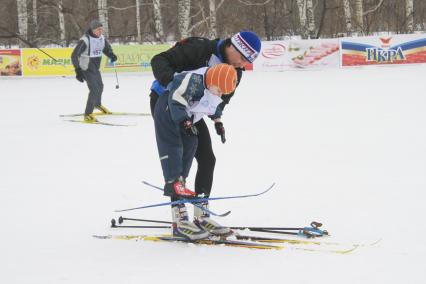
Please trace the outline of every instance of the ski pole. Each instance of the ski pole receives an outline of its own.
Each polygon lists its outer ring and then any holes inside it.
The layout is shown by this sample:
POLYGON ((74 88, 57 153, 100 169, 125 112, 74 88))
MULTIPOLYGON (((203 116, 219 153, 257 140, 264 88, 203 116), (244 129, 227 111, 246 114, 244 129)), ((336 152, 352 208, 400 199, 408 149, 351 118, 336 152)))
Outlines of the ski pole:
MULTIPOLYGON (((317 235, 321 235, 328 234, 327 231, 318 229, 323 224, 316 222, 312 222, 311 225, 313 227, 261 227, 239 226, 229 227, 235 230, 244 230, 257 231, 261 232, 290 234, 295 235, 300 235, 300 231, 311 232, 313 234, 317 235), (281 232, 283 231, 299 231, 299 232, 281 232)), ((157 223, 168 224, 172 224, 172 222, 166 221, 147 219, 129 218, 120 216, 118 219, 118 223, 121 224, 126 220, 132 221, 145 222, 157 223)))
POLYGON ((121 224, 126 220, 131 221, 149 222, 155 223, 172 224, 172 222, 166 221, 155 220, 145 219, 129 218, 120 216, 118 219, 118 223, 121 224))
MULTIPOLYGON (((241 226, 239 227, 229 227, 232 229, 243 230, 247 229, 249 230, 253 229, 278 230, 300 230, 304 228, 295 228, 275 227, 257 227, 241 226)), ((129 218, 120 216, 118 219, 118 223, 121 224, 126 220, 133 221, 144 222, 159 223, 168 224, 172 224, 172 222, 167 221, 155 220, 147 219, 129 218)))
POLYGON ((118 79, 117 70, 115 65, 114 63, 114 68, 116 80, 116 87, 114 88, 119 89, 119 83, 118 79))
POLYGON ((295 228, 277 227, 247 227, 242 226, 238 227, 231 227, 231 229, 243 230, 247 229, 248 230, 275 230, 280 231, 287 230, 291 231, 294 230, 299 231, 297 230, 301 230, 304 228, 295 228))
POLYGON ((171 226, 126 226, 118 225, 117 227, 116 222, 116 221, 117 220, 113 219, 111 221, 111 227, 114 228, 171 228, 171 226))
POLYGON ((170 226, 130 226, 114 225, 116 226, 111 226, 111 228, 135 228, 152 229, 169 229, 172 227, 170 226))
POLYGON ((324 231, 310 228, 307 227, 302 229, 297 232, 290 232, 282 230, 278 230, 258 229, 251 229, 250 231, 279 234, 293 235, 302 236, 309 238, 322 237, 327 235, 328 237, 329 233, 325 230, 324 231))
MULTIPOLYGON (((318 237, 323 235, 318 235, 305 231, 296 232, 278 231, 269 230, 255 229, 250 229, 250 231, 268 233, 272 233, 289 235, 300 236, 309 238, 313 238, 318 237)), ((115 223, 111 223, 111 228, 124 228, 145 229, 171 229, 171 226, 159 226, 153 225, 155 226, 135 225, 126 226, 124 225, 116 225, 115 223)), ((231 229, 233 228, 232 226, 231 229)))
POLYGON ((117 85, 115 85, 115 88, 118 89, 120 88, 120 84, 118 83, 117 68, 114 68, 115 74, 115 80, 117 81, 117 85))

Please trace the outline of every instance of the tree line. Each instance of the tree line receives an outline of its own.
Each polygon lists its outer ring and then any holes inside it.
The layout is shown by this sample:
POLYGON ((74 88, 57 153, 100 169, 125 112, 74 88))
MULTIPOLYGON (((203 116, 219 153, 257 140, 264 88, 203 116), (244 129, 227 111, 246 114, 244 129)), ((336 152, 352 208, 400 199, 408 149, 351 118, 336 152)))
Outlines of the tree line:
POLYGON ((25 47, 29 45, 40 46, 70 46, 80 38, 91 19, 98 18, 103 23, 105 33, 111 42, 128 43, 160 43, 174 41, 190 36, 217 37, 225 38, 241 30, 254 30, 263 40, 278 40, 296 36, 303 38, 330 38, 357 35, 369 35, 381 32, 398 33, 424 32, 426 24, 426 1, 422 0, 0 0, 0 45, 25 47))

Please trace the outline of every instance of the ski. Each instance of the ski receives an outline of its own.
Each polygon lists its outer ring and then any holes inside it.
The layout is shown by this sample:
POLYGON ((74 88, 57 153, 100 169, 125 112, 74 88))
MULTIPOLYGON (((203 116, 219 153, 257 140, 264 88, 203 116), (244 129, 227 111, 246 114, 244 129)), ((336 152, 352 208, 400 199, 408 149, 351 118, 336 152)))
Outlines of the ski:
POLYGON ((234 235, 238 240, 211 238, 199 240, 191 240, 170 235, 145 235, 117 234, 115 235, 93 235, 94 238, 99 239, 127 240, 130 241, 152 241, 156 242, 187 243, 198 245, 206 245, 213 246, 218 245, 251 249, 272 250, 280 250, 284 249, 304 251, 340 254, 348 254, 356 250, 361 245, 351 244, 345 245, 330 243, 325 246, 323 242, 318 242, 299 240, 275 239, 250 236, 238 236, 234 235), (276 245, 276 243, 286 244, 290 246, 276 245))
POLYGON ((65 121, 77 123, 92 124, 100 125, 111 126, 118 126, 125 127, 134 126, 136 125, 128 124, 123 124, 111 123, 99 121, 91 122, 89 122, 82 120, 69 119, 65 120, 65 121))
POLYGON ((234 234, 234 235, 237 240, 252 241, 252 242, 282 244, 284 243, 290 245, 302 245, 307 246, 303 248, 301 247, 297 248, 312 251, 323 251, 341 254, 346 254, 352 252, 362 245, 356 244, 344 244, 335 242, 313 241, 309 240, 293 239, 289 239, 275 238, 254 236, 234 234), (320 250, 321 246, 333 247, 331 248, 321 249, 320 250))
MULTIPOLYGON (((93 112, 95 113, 91 113, 95 116, 151 116, 151 114, 149 113, 141 113, 123 112, 115 112, 109 113, 97 112, 93 112)), ((74 114, 64 114, 58 115, 61 117, 73 117, 84 116, 84 113, 76 113, 74 114)))
POLYGON ((101 239, 129 240, 140 241, 168 242, 173 242, 189 243, 197 245, 210 245, 208 246, 220 245, 232 247, 255 249, 270 250, 272 249, 279 250, 284 248, 281 246, 265 244, 262 244, 254 242, 250 242, 234 240, 226 240, 216 239, 208 238, 210 239, 192 240, 178 237, 174 237, 170 235, 113 235, 93 235, 94 238, 101 239))
MULTIPOLYGON (((265 190, 259 193, 254 194, 240 195, 235 196, 217 197, 202 198, 182 199, 171 202, 166 202, 148 205, 131 208, 118 210, 115 210, 115 212, 122 212, 135 210, 148 208, 165 206, 172 205, 188 203, 201 203, 206 201, 221 200, 229 199, 244 198, 259 196, 264 194, 271 190, 274 187, 275 183, 274 183, 265 190)), ((154 188, 162 190, 161 188, 153 185, 144 181, 143 183, 150 186, 154 187, 154 188)), ((231 212, 229 211, 220 215, 222 215, 226 216, 231 212)))

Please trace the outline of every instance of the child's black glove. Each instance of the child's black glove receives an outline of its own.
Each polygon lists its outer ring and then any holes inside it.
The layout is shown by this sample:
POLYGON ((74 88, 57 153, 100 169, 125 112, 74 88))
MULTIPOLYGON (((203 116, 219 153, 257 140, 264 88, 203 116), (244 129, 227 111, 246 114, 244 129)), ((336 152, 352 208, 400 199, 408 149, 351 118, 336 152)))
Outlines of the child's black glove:
POLYGON ((198 129, 193 124, 191 119, 189 118, 187 118, 181 122, 180 125, 181 129, 183 132, 185 134, 189 136, 197 136, 198 134, 198 129))
POLYGON ((215 122, 214 126, 215 124, 216 133, 221 136, 221 140, 223 144, 224 143, 226 142, 225 133, 225 129, 222 122, 215 122))

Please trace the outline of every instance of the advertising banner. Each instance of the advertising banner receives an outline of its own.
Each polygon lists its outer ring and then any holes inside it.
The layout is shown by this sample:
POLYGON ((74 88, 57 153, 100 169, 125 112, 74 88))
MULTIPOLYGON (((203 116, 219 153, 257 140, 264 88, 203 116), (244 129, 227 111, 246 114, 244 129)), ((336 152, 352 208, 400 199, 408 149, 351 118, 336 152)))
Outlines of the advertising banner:
MULTIPOLYGON (((34 48, 26 48, 22 50, 24 76, 32 76, 75 75, 74 68, 71 61, 71 55, 74 48, 43 48, 44 54, 41 50, 34 48)), ((103 55, 101 66, 101 72, 127 72, 152 72, 150 62, 153 56, 171 47, 167 44, 161 45, 135 45, 113 46, 114 53, 117 55, 118 59, 115 63, 111 63, 107 57, 103 55)))
POLYGON ((0 48, 0 76, 22 76, 21 51, 19 49, 5 50, 1 50, 0 48))
POLYGON ((402 35, 382 36, 355 38, 346 38, 341 40, 341 61, 342 67, 353 66, 375 65, 398 64, 405 64, 426 63, 426 35, 402 35))
POLYGON ((282 71, 298 69, 313 69, 336 68, 340 66, 339 62, 340 58, 339 51, 339 44, 338 39, 327 39, 321 40, 300 40, 278 41, 262 42, 262 48, 261 53, 258 58, 254 63, 253 71, 282 71))
POLYGON ((101 72, 115 72, 114 70, 125 72, 150 72, 152 71, 150 62, 153 56, 166 50, 170 48, 170 45, 166 44, 162 44, 160 45, 132 45, 112 46, 115 54, 117 55, 118 59, 114 64, 110 62, 106 56, 102 59, 102 63, 101 72))
POLYGON ((24 76, 42 76, 65 75, 71 75, 75 74, 71 59, 72 48, 43 48, 44 53, 40 50, 36 48, 23 48, 22 51, 23 64, 24 76), (50 55, 51 57, 47 56, 50 55))

